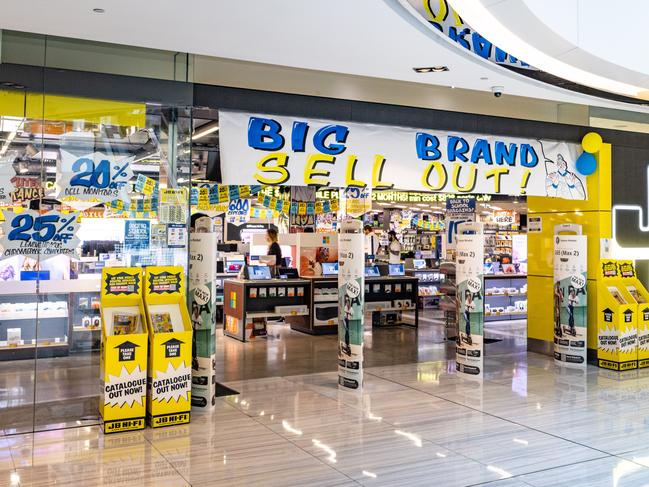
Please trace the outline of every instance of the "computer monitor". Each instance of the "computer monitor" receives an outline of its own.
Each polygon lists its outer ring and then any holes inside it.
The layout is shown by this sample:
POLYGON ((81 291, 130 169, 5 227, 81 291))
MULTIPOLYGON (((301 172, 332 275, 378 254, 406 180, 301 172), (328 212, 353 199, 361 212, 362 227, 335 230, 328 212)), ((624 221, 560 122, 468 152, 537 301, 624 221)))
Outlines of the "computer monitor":
POLYGON ((338 275, 339 268, 337 262, 333 263, 323 263, 321 264, 322 268, 322 275, 325 276, 334 276, 338 275))
POLYGON ((395 264, 389 264, 389 276, 404 276, 405 274, 404 264, 402 263, 397 263, 395 264))
POLYGON ((380 277, 380 273, 378 268, 375 266, 368 266, 366 267, 365 268, 365 277, 380 277))
POLYGON ((250 280, 271 280, 270 267, 266 266, 256 265, 251 265, 248 269, 248 276, 250 280))

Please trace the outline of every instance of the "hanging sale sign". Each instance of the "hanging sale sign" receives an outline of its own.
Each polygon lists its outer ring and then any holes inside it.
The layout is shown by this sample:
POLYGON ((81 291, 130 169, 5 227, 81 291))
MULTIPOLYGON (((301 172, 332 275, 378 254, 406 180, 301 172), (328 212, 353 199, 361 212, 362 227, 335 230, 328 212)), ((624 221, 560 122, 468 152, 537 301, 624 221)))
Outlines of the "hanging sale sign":
POLYGON ((483 336, 484 314, 483 310, 484 290, 483 280, 484 266, 484 237, 481 223, 462 223, 458 227, 456 261, 457 285, 457 297, 459 308, 456 354, 456 370, 462 373, 481 377, 483 373, 484 351, 483 336))
POLYGON ((571 231, 581 233, 581 227, 573 225, 562 225, 555 228, 554 245, 554 305, 553 309, 554 325, 554 357, 557 362, 586 365, 587 342, 587 237, 582 235, 575 235, 559 234, 558 231, 571 231))
POLYGON ((249 221, 250 217, 250 200, 246 199, 237 199, 229 202, 228 209, 226 216, 226 222, 239 226, 249 221))
POLYGON ((339 203, 342 214, 341 217, 347 215, 353 217, 358 217, 363 215, 371 210, 372 206, 371 190, 370 187, 360 188, 351 187, 353 188, 341 188, 340 191, 339 203))
POLYGON ((574 163, 581 152, 578 145, 564 142, 548 141, 377 125, 220 111, 220 138, 223 181, 229 184, 249 184, 345 187, 370 187, 374 189, 391 189, 395 187, 406 190, 472 194, 476 193, 545 196, 582 200, 587 198, 585 178, 577 173, 574 163))
POLYGON ((2 259, 19 255, 45 259, 58 255, 66 255, 72 258, 78 258, 76 250, 80 242, 77 233, 79 229, 78 212, 64 214, 58 211, 52 211, 42 214, 34 210, 28 210, 21 213, 9 211, 4 211, 3 236, 0 240, 3 249, 2 259))
POLYGON ((100 152, 91 153, 79 156, 61 149, 61 157, 60 166, 57 171, 59 177, 56 184, 57 188, 57 198, 72 198, 85 201, 107 202, 118 199, 124 201, 129 201, 128 183, 133 176, 131 164, 133 157, 114 156, 100 152))

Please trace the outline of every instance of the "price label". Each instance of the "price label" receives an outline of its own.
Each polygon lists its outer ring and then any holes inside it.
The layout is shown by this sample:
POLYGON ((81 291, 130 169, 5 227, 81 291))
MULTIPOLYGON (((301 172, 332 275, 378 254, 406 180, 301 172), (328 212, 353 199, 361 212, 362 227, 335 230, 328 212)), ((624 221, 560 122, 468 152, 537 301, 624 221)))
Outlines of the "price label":
POLYGON ((107 202, 118 199, 124 201, 129 201, 128 182, 133 178, 133 171, 131 165, 133 157, 118 157, 100 152, 96 152, 80 156, 61 150, 61 169, 59 178, 57 182, 57 198, 70 198, 85 201, 107 202))
POLYGON ((41 215, 36 211, 30 210, 20 213, 4 212, 3 231, 4 235, 0 240, 3 249, 2 258, 6 258, 18 255, 46 258, 58 255, 67 255, 73 258, 77 258, 76 249, 80 242, 77 234, 79 227, 78 219, 80 212, 64 214, 58 211, 51 211, 41 215))

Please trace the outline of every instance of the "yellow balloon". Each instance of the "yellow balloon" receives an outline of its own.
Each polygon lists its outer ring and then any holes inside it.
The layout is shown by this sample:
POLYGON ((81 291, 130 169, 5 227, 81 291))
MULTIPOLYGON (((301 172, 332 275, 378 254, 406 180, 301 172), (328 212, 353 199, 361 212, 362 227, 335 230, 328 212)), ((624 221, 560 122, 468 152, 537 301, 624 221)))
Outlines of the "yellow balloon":
POLYGON ((595 153, 599 151, 603 142, 601 135, 595 132, 590 132, 583 137, 582 142, 582 146, 584 151, 590 153, 595 153))

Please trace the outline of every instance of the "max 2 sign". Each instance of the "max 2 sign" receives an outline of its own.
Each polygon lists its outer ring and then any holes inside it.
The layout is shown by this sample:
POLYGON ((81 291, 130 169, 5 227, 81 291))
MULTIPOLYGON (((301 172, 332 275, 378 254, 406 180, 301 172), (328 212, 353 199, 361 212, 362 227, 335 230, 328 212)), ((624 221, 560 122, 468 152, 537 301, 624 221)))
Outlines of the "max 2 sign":
POLYGON ((577 145, 562 142, 488 136, 455 132, 449 133, 420 129, 274 116, 221 111, 219 115, 223 182, 227 184, 252 184, 390 189, 395 188, 414 191, 434 191, 465 194, 475 193, 548 196, 580 200, 586 199, 586 185, 574 167, 579 153, 577 145))

